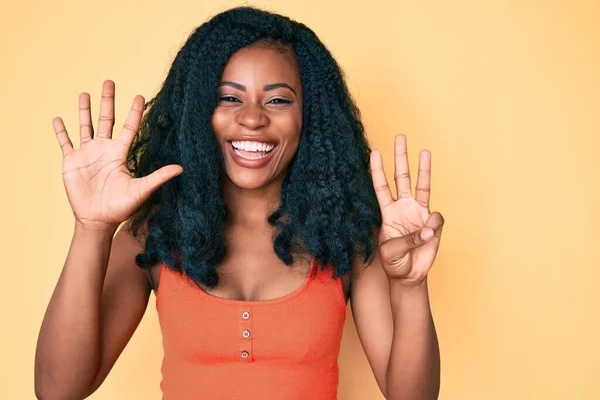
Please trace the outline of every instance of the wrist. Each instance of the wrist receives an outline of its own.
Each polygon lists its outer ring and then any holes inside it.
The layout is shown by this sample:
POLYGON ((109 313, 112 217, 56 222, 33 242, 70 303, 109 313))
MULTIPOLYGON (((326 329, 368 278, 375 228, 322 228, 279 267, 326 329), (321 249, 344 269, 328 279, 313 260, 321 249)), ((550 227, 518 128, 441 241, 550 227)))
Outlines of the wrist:
POLYGON ((390 300, 393 311, 403 310, 402 312, 407 315, 414 313, 421 315, 425 315, 430 308, 427 280, 420 282, 398 282, 390 280, 390 300))
POLYGON ((101 235, 114 235, 120 224, 111 224, 92 222, 94 223, 88 222, 84 223, 77 219, 75 221, 75 231, 88 234, 101 235))
POLYGON ((429 297, 428 287, 426 279, 418 282, 408 282, 398 279, 389 279, 390 297, 393 305, 398 302, 404 303, 405 302, 411 303, 415 302, 420 303, 429 297))
POLYGON ((394 278, 389 278, 390 289, 394 288, 395 289, 406 291, 412 291, 427 290, 428 286, 427 281, 427 275, 425 278, 418 280, 414 280, 394 278))

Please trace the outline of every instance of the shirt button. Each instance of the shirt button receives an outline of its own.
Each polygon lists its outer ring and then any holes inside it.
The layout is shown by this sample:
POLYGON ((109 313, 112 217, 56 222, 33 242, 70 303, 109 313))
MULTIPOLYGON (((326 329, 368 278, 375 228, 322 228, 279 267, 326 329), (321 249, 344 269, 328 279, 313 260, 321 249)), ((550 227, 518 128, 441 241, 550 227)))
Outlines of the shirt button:
POLYGON ((250 354, 246 351, 242 351, 241 353, 241 357, 243 358, 247 358, 249 355, 250 354))
POLYGON ((245 329, 242 333, 242 334, 244 338, 248 338, 250 335, 250 331, 246 330, 245 329))
POLYGON ((243 312, 242 314, 242 318, 246 320, 249 319, 250 315, 249 312, 243 312))

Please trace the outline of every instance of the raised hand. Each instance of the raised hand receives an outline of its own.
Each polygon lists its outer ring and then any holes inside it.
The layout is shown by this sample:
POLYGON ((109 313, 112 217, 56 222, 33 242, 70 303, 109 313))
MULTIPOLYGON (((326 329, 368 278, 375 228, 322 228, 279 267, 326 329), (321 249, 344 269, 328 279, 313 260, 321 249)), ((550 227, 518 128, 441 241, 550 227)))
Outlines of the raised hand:
POLYGON ((411 192, 411 182, 407 154, 406 136, 401 134, 395 137, 395 178, 397 190, 397 200, 393 199, 383 167, 381 153, 375 149, 371 154, 370 162, 373 182, 382 216, 382 225, 379 237, 379 252, 383 268, 390 279, 401 279, 403 283, 414 285, 424 282, 436 256, 439 246, 444 223, 444 219, 439 212, 430 213, 429 206, 431 175, 431 153, 424 149, 420 154, 418 175, 414 198, 411 192))
POLYGON ((122 222, 128 219, 154 191, 167 181, 183 172, 183 167, 174 164, 165 166, 145 177, 133 178, 126 166, 127 154, 139 129, 145 98, 139 95, 135 97, 130 111, 119 137, 113 140, 115 83, 107 79, 103 85, 97 135, 94 138, 94 130, 91 122, 90 97, 88 93, 81 93, 79 97, 80 140, 81 144, 78 150, 74 149, 61 117, 53 118, 53 126, 63 154, 63 180, 69 201, 76 219, 76 223, 86 228, 96 230, 116 228, 122 222))

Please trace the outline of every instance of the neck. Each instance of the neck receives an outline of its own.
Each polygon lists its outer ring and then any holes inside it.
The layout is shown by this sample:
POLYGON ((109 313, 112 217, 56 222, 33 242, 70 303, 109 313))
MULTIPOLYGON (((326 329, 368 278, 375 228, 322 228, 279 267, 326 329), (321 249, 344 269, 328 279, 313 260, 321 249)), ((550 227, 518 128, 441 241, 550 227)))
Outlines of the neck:
POLYGON ((231 213, 230 225, 235 227, 256 228, 263 228, 266 226, 270 226, 267 221, 268 215, 272 213, 280 203, 281 199, 281 189, 282 181, 279 180, 271 183, 267 186, 255 189, 246 189, 238 187, 227 177, 223 180, 222 193, 223 197, 231 213))

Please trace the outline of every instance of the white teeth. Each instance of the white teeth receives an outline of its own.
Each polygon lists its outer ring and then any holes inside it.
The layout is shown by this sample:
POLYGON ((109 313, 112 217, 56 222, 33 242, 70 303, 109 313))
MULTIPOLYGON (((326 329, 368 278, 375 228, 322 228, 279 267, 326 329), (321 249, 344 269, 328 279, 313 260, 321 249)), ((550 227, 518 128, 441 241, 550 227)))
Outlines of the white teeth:
POLYGON ((268 143, 253 141, 232 141, 231 143, 235 149, 247 151, 271 151, 276 145, 268 143))
POLYGON ((263 154, 265 155, 255 156, 246 156, 242 154, 241 153, 241 152, 236 149, 234 149, 234 152, 241 157, 250 160, 254 160, 263 158, 268 156, 269 154, 270 153, 263 154))

